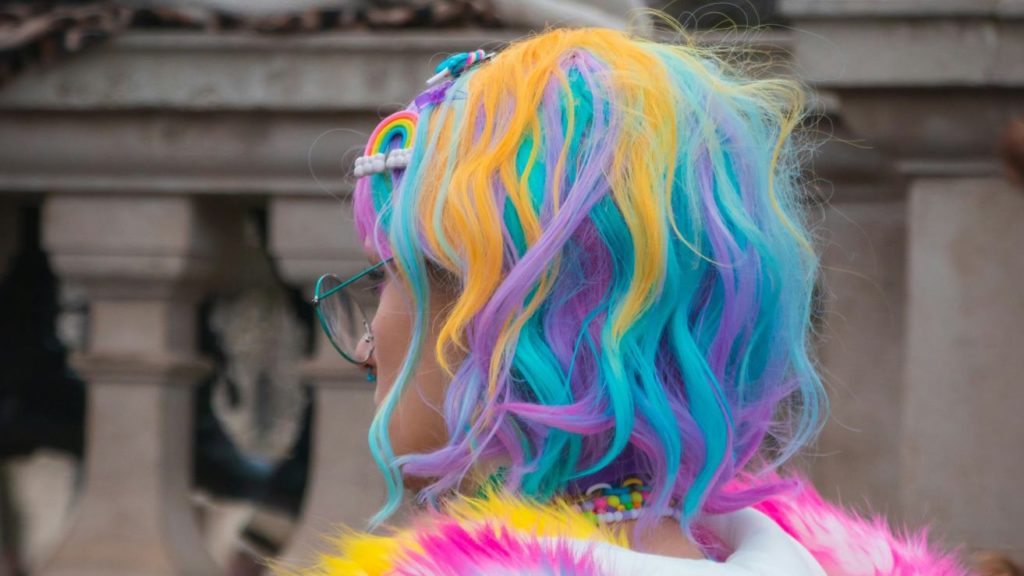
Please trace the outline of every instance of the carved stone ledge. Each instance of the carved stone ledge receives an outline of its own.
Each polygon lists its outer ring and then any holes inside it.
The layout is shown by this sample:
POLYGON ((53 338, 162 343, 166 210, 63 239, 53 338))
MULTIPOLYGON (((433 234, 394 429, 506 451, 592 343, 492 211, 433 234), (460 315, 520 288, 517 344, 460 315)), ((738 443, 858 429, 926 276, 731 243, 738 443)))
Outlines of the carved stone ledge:
POLYGON ((212 365, 209 361, 196 357, 168 355, 152 356, 99 353, 77 353, 71 357, 72 364, 77 372, 88 381, 102 380, 104 384, 135 385, 165 385, 190 387, 197 383, 212 370, 212 365))
POLYGON ((910 170, 905 176, 934 175, 988 176, 997 174, 996 145, 1009 120, 1024 113, 1024 4, 997 0, 899 0, 879 3, 847 0, 783 0, 782 8, 797 30, 793 38, 796 69, 816 87, 837 95, 841 120, 855 138, 889 158, 897 171, 910 170))
POLYGON ((928 169, 935 170, 930 174, 971 175, 994 175, 998 173, 997 146, 1001 135, 1012 118, 1024 115, 1024 86, 1015 90, 991 89, 951 89, 941 90, 899 89, 847 90, 842 93, 843 122, 868 145, 891 157, 901 167, 911 168, 915 176, 925 174, 928 169))
MULTIPOLYGON (((423 89, 433 65, 444 53, 497 46, 522 35, 524 30, 454 30, 443 33, 416 31, 393 33, 350 32, 335 35, 280 37, 227 34, 133 32, 51 68, 28 71, 0 92, 0 192, 146 195, 253 195, 323 197, 350 193, 352 152, 361 148, 382 114, 398 108, 423 89)), ((696 37, 696 42, 753 49, 786 70, 789 35, 777 32, 738 36, 711 32, 696 37)))
POLYGON ((1024 14, 1024 6, 1017 0, 894 0, 876 1, 854 0, 781 0, 781 9, 788 15, 806 17, 818 16, 826 18, 888 17, 911 18, 960 17, 1011 17, 1024 14))
POLYGON ((374 33, 364 31, 294 37, 170 32, 131 32, 118 37, 113 42, 50 68, 30 70, 0 91, 0 109, 44 111, 157 109, 187 111, 241 111, 285 110, 293 112, 371 110, 405 101, 421 90, 433 67, 445 53, 495 47, 520 35, 523 31, 455 30, 440 34, 429 31, 374 33))

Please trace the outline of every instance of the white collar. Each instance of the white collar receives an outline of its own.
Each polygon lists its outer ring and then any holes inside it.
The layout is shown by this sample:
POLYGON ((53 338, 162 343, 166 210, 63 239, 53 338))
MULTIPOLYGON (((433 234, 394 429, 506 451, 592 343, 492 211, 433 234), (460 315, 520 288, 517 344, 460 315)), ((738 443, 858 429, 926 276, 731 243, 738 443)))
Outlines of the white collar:
POLYGON ((692 576, 825 576, 824 570, 806 549, 768 517, 751 508, 728 514, 709 517, 700 524, 715 534, 726 548, 733 551, 723 563, 710 560, 683 559, 638 552, 610 544, 579 541, 572 542, 582 550, 588 550, 608 574, 619 576, 667 576, 671 575, 692 576))

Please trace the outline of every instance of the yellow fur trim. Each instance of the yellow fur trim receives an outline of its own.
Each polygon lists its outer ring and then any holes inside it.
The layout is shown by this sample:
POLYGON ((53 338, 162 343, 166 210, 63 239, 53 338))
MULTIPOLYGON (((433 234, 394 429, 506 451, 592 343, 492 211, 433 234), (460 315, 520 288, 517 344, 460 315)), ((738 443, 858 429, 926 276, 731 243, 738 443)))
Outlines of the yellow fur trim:
POLYGON ((498 493, 482 498, 461 497, 446 504, 442 512, 426 512, 416 517, 408 528, 396 529, 390 535, 382 536, 347 531, 329 540, 333 551, 321 554, 316 565, 298 570, 272 566, 274 572, 281 576, 384 576, 394 568, 396 560, 404 554, 423 552, 417 540, 418 536, 430 534, 433 527, 441 523, 454 522, 465 528, 486 526, 495 530, 505 529, 534 537, 582 540, 628 546, 625 531, 598 526, 566 502, 557 502, 546 505, 533 502, 503 493, 498 493))

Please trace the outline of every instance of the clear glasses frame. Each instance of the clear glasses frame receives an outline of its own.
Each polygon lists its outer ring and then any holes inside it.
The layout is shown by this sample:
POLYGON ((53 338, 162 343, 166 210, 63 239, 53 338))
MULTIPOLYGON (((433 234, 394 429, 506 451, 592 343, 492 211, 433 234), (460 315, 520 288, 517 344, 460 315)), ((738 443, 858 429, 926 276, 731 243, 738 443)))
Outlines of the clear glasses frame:
POLYGON ((368 315, 352 292, 353 284, 389 263, 392 258, 387 258, 357 273, 346 280, 342 280, 334 274, 325 274, 318 279, 315 286, 312 302, 321 326, 333 346, 345 360, 357 365, 363 365, 369 358, 373 351, 373 337, 370 326, 372 318, 368 315), (364 340, 368 345, 359 347, 364 340))

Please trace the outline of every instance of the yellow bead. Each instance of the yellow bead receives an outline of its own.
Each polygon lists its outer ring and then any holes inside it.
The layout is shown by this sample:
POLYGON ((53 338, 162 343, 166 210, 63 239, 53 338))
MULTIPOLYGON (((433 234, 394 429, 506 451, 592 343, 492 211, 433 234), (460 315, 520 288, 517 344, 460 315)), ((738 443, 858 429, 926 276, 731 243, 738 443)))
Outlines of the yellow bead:
POLYGON ((617 508, 620 504, 620 500, 618 496, 616 495, 612 495, 607 498, 607 502, 610 507, 615 507, 617 508))
POLYGON ((643 499, 642 493, 638 492, 633 492, 631 495, 631 499, 634 504, 638 504, 642 503, 643 499))

